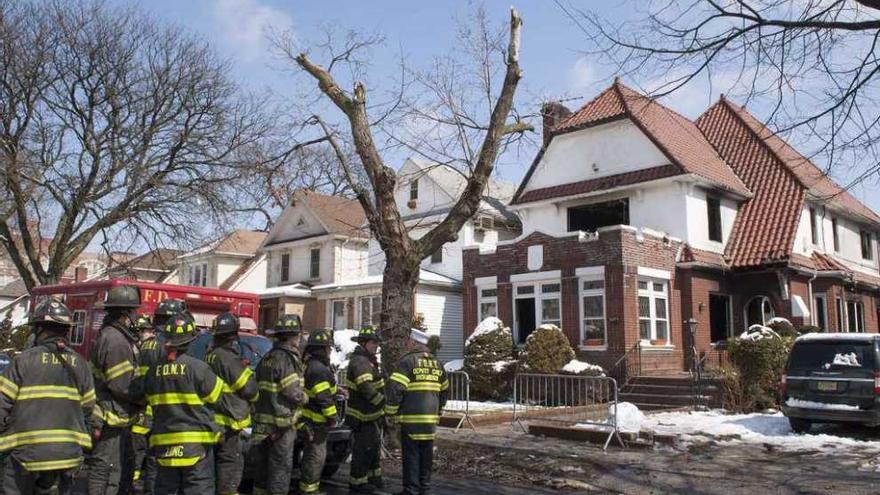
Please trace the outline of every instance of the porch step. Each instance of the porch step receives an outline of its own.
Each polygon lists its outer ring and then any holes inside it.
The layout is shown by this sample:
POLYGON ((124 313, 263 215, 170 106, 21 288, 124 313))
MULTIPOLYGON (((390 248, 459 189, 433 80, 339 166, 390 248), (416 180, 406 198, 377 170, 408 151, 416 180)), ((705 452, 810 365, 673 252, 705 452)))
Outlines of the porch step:
POLYGON ((699 402, 707 402, 711 398, 707 396, 696 397, 688 394, 675 395, 667 394, 652 394, 639 392, 637 393, 623 393, 619 394, 619 400, 632 403, 637 405, 642 404, 657 404, 669 407, 674 407, 678 408, 692 405, 699 400, 699 402))
POLYGON ((634 377, 623 386, 619 393, 619 400, 633 403, 641 409, 649 411, 699 406, 720 407, 722 403, 720 383, 716 380, 710 379, 704 379, 700 389, 701 395, 697 396, 692 379, 688 375, 676 374, 671 376, 640 376, 634 377))

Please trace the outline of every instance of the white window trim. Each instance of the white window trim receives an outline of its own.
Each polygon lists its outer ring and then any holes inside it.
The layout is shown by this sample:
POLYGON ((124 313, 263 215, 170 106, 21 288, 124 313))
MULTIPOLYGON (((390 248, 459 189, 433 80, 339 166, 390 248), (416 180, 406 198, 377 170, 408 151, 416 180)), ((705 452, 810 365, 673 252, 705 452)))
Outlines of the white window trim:
MULTIPOLYGON (((515 336, 515 341, 519 343, 519 322, 517 316, 515 300, 533 298, 535 306, 535 328, 545 324, 543 318, 542 301, 546 299, 557 299, 559 302, 560 312, 559 316, 560 318, 558 326, 561 328, 563 312, 562 301, 562 282, 561 278, 552 278, 550 279, 540 279, 524 281, 520 279, 518 282, 512 285, 514 303, 513 306, 513 315, 515 336), (542 294, 541 287, 544 284, 560 284, 560 292, 546 295, 542 294), (518 287, 534 286, 534 291, 532 294, 518 295, 518 287)), ((559 270, 548 272, 538 272, 541 273, 562 274, 559 270)), ((524 275, 538 275, 537 274, 521 274, 524 275)), ((511 279, 516 276, 515 274, 511 279)))
POLYGON ((477 297, 478 301, 477 305, 478 321, 481 322, 487 317, 483 315, 482 308, 483 304, 494 303, 495 305, 495 318, 498 314, 498 306, 497 285, 483 285, 481 286, 477 286, 477 297), (483 296, 483 290, 496 290, 496 296, 483 296))
POLYGON ((86 310, 74 310, 72 313, 72 320, 73 324, 70 328, 68 338, 70 345, 75 346, 79 346, 83 344, 85 339, 87 312, 86 310), (79 335, 81 339, 74 339, 74 335, 79 335), (77 328, 80 328, 79 332, 77 332, 77 328), (81 316, 81 319, 77 319, 81 316))
POLYGON ((844 328, 839 330, 840 332, 847 333, 854 333, 850 331, 850 316, 849 305, 851 302, 856 310, 856 333, 865 333, 865 311, 864 302, 860 300, 852 300, 844 298, 843 301, 843 314, 844 316, 843 320, 844 328))
POLYGON ((320 279, 321 275, 321 265, 322 251, 320 247, 310 247, 309 250, 308 266, 309 274, 309 279, 312 280, 320 279), (313 274, 312 267, 313 263, 312 256, 314 251, 318 251, 317 275, 313 274))
POLYGON ((749 326, 748 317, 748 309, 752 301, 756 299, 761 299, 762 317, 762 325, 766 325, 770 320, 776 316, 775 312, 775 308, 773 308, 772 302, 769 297, 762 295, 758 295, 747 299, 745 306, 743 308, 743 320, 746 332, 749 326), (774 314, 768 318, 764 314, 763 307, 764 309, 764 301, 767 301, 770 305, 771 310, 774 314))
POLYGON ((488 277, 478 277, 474 279, 474 283, 477 287, 486 286, 493 286, 497 285, 497 276, 490 276, 488 277))
POLYGON ((514 274, 510 276, 510 283, 524 285, 536 285, 533 283, 521 283, 524 282, 534 282, 553 283, 552 280, 561 280, 561 270, 554 270, 550 271, 534 272, 528 273, 514 274))
POLYGON ((372 315, 378 313, 375 306, 378 305, 381 309, 381 295, 365 295, 367 296, 362 296, 357 299, 357 307, 359 323, 360 327, 363 327, 367 325, 371 325, 373 326, 378 325, 379 321, 364 322, 363 305, 363 300, 370 300, 370 314, 372 315))
POLYGON ((578 298, 580 339, 579 348, 583 350, 607 350, 608 346, 607 305, 606 287, 603 285, 603 289, 594 289, 586 290, 583 288, 584 282, 593 281, 605 281, 604 276, 604 267, 586 267, 582 272, 580 268, 576 270, 576 275, 579 271, 584 274, 578 278, 578 298), (603 313, 602 317, 603 323, 603 338, 604 344, 597 346, 588 346, 583 344, 585 331, 584 324, 585 319, 583 302, 585 296, 596 296, 597 294, 602 296, 603 313), (594 269, 591 274, 589 269, 599 268, 603 271, 599 275, 594 269))
POLYGON ((328 300, 328 327, 332 330, 336 330, 334 323, 335 314, 334 309, 335 303, 340 302, 343 304, 343 311, 342 315, 343 323, 342 329, 347 328, 348 314, 347 315, 348 309, 347 299, 343 298, 338 299, 334 299, 328 300))
MULTIPOLYGON (((656 338, 652 339, 641 339, 641 330, 639 325, 639 336, 643 347, 654 348, 673 348, 670 307, 670 295, 671 287, 668 279, 643 277, 639 277, 637 282, 648 282, 648 290, 637 289, 637 297, 648 297, 650 314, 649 318, 651 329, 651 337, 657 337, 657 332, 656 323, 659 321, 666 321, 667 327, 667 339, 665 344, 652 344, 650 340, 657 340, 656 338), (655 299, 660 295, 665 299, 666 312, 666 316, 665 320, 657 319, 655 299), (653 286, 654 283, 660 283, 664 285, 665 291, 661 293, 654 291, 653 286)), ((640 321, 644 318, 638 315, 636 320, 640 321)), ((640 272, 643 267, 639 267, 640 272)))
POLYGON ((640 278, 651 279, 658 279, 665 282, 671 280, 671 272, 667 270, 658 269, 646 267, 639 266, 637 269, 637 274, 640 278))

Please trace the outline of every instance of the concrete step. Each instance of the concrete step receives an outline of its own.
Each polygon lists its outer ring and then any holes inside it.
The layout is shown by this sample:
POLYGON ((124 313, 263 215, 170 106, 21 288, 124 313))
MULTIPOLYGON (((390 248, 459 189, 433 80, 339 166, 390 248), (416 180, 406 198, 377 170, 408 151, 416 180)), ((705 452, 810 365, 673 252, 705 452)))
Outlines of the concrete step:
MULTIPOLYGON (((643 375, 631 378, 628 383, 630 385, 649 385, 670 386, 691 387, 694 381, 687 375, 681 376, 657 376, 643 375)), ((718 385, 718 380, 712 379, 703 379, 703 385, 718 385)))
POLYGON ((635 405, 642 411, 669 411, 682 409, 682 406, 672 406, 665 404, 636 403, 635 405))
MULTIPOLYGON (((671 407, 681 407, 694 405, 696 401, 694 396, 686 395, 665 395, 638 393, 623 393, 619 395, 619 400, 623 402, 630 402, 636 404, 660 404, 671 407)), ((701 396, 698 403, 702 404, 708 402, 711 398, 707 396, 701 396)))
MULTIPOLYGON (((690 385, 655 385, 636 383, 625 386, 623 390, 626 393, 642 393, 664 395, 664 394, 673 395, 693 395, 695 388, 690 385)), ((721 391, 717 386, 702 386, 703 394, 710 395, 721 391)))

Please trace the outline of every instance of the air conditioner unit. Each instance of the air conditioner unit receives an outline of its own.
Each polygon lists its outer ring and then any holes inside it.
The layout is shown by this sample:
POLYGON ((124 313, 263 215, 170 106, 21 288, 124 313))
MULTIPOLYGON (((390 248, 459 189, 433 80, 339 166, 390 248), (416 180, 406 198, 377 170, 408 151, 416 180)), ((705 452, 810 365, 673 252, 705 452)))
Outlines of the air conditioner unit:
POLYGON ((475 222, 475 230, 490 230, 494 229, 494 217, 488 217, 484 216, 482 217, 478 217, 475 222))

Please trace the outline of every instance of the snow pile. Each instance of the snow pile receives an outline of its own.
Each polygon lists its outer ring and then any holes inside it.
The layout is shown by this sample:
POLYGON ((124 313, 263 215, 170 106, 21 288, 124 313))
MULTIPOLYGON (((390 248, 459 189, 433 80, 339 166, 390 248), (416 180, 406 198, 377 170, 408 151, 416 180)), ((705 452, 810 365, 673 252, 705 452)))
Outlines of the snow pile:
POLYGON ((505 371, 507 367, 508 367, 518 362, 515 360, 503 360, 492 363, 492 366, 495 372, 500 373, 505 371))
POLYGON ((346 329, 333 331, 333 336, 334 346, 331 350, 331 364, 340 369, 347 367, 350 354, 354 351, 358 344, 350 339, 357 336, 359 332, 358 330, 346 329))
POLYGON ((844 404, 838 404, 824 403, 802 400, 794 398, 788 398, 786 402, 787 406, 792 407, 810 409, 826 410, 849 411, 858 411, 861 409, 857 406, 853 406, 844 404))
POLYGON ((563 372, 574 374, 580 374, 586 371, 591 370, 604 375, 604 371, 602 367, 589 363, 581 361, 574 359, 567 363, 562 369, 563 372))
POLYGON ((458 411, 465 411, 467 408, 470 413, 479 412, 483 412, 507 410, 513 409, 513 403, 509 402, 471 401, 468 403, 464 401, 450 400, 446 402, 444 410, 453 412, 458 411))
POLYGON ((504 328, 503 322, 499 319, 495 317, 488 317, 481 321, 477 326, 473 332, 466 341, 465 346, 469 345, 476 337, 492 332, 500 328, 504 328))
MULTIPOLYGON (((632 432, 639 432, 647 418, 637 406, 628 402, 622 402, 617 404, 617 426, 619 431, 632 432)), ((613 417, 615 412, 613 404, 609 408, 609 417, 613 417)))
POLYGON ((768 327, 756 324, 751 326, 746 332, 742 333, 738 338, 742 340, 757 341, 766 339, 779 338, 779 336, 775 331, 768 327))
MULTIPOLYGON (((771 446, 787 451, 798 451, 813 450, 826 452, 835 450, 850 451, 856 450, 880 453, 880 441, 866 441, 828 433, 806 434, 795 434, 791 429, 787 418, 777 412, 770 414, 727 414, 722 411, 715 410, 706 412, 682 412, 660 413, 648 416, 643 426, 659 434, 678 435, 684 443, 699 443, 714 441, 722 445, 731 444, 753 444, 761 446, 771 446)), ((814 425, 814 431, 832 431, 833 425, 814 425)))
POLYGON ((836 365, 854 367, 861 367, 861 363, 859 361, 857 355, 853 352, 851 352, 846 354, 838 353, 834 356, 833 363, 831 364, 836 365))
POLYGON ((445 372, 454 372, 459 371, 463 368, 464 364, 464 359, 458 359, 447 362, 444 366, 445 372))
POLYGON ((767 323, 767 326, 771 326, 775 324, 779 324, 783 325, 790 326, 792 325, 790 321, 788 319, 780 317, 773 317, 775 318, 771 318, 767 323))

